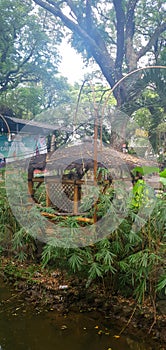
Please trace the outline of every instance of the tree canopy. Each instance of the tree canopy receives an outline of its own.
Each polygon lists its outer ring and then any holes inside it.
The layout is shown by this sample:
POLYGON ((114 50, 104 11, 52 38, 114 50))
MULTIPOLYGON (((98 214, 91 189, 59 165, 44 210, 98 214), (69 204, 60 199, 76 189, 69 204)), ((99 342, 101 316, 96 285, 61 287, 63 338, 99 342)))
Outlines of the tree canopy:
MULTIPOLYGON (((56 32, 49 36, 49 26, 46 30, 46 23, 45 25, 46 18, 43 10, 40 14, 40 18, 33 10, 32 3, 28 1, 14 0, 1 0, 0 7, 1 16, 0 29, 0 91, 2 92, 13 89, 21 83, 22 84, 29 82, 33 82, 37 83, 55 74, 57 71, 58 58, 57 47, 58 42, 56 32)), ((51 20, 49 20, 50 24, 51 27, 51 20)))
MULTIPOLYGON (((111 0, 107 1, 85 0, 74 1, 70 0, 63 1, 47 0, 32 0, 38 5, 43 8, 54 16, 59 24, 60 19, 61 25, 69 29, 71 34, 70 40, 73 46, 89 60, 91 58, 97 63, 104 77, 105 77, 111 88, 122 78, 124 73, 128 73, 134 70, 141 64, 141 60, 146 58, 146 63, 149 59, 150 64, 157 64, 160 56, 160 51, 164 44, 165 40, 166 23, 165 18, 165 0, 111 0)), ((118 105, 122 105, 126 101, 134 97, 129 92, 134 89, 133 85, 126 88, 124 80, 114 92, 118 105)))
POLYGON ((0 31, 0 109, 2 114, 13 115, 20 117, 32 118, 42 110, 59 104, 69 99, 67 90, 69 89, 66 78, 60 77, 58 73, 58 65, 60 58, 57 49, 61 39, 61 31, 56 31, 54 22, 50 14, 41 9, 37 13, 34 9, 32 1, 12 0, 1 0, 0 5, 1 16, 0 31))
POLYGON ((165 40, 166 23, 164 15, 165 9, 165 4, 164 0, 147 1, 143 0, 111 0, 107 1, 85 0, 78 1, 32 0, 1 0, 0 7, 1 12, 0 35, 0 108, 2 113, 4 105, 9 113, 13 110, 15 115, 20 117, 31 118, 43 112, 38 118, 42 120, 47 118, 50 122, 61 118, 67 125, 78 122, 82 123, 88 116, 94 116, 94 104, 104 111, 106 116, 110 117, 112 111, 109 107, 117 105, 126 114, 135 118, 139 122, 140 126, 146 129, 156 145, 156 134, 155 130, 159 123, 165 121, 165 95, 166 69, 142 70, 133 74, 136 68, 151 66, 164 66, 166 61, 165 40), (97 81, 96 74, 93 70, 91 75, 95 78, 93 88, 88 77, 81 92, 81 97, 79 103, 79 113, 76 112, 80 86, 76 84, 73 88, 68 84, 66 79, 57 75, 60 58, 58 52, 60 41, 67 35, 71 44, 84 58, 87 62, 92 61, 97 63, 103 76, 108 82, 107 86, 103 86, 103 80, 97 81), (110 92, 113 87, 114 98, 110 92), (102 103, 107 108, 102 109, 102 103), (54 111, 50 111, 53 106, 54 111))

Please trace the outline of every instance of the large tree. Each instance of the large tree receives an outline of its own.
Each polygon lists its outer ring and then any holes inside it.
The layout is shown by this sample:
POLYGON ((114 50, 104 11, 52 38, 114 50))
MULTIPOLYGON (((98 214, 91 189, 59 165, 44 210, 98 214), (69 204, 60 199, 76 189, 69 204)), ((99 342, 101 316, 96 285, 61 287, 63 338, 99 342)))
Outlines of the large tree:
POLYGON ((45 11, 40 11, 40 16, 33 11, 32 1, 16 0, 1 0, 0 5, 1 18, 0 25, 0 92, 2 92, 16 88, 20 84, 22 85, 28 82, 34 82, 38 83, 42 80, 47 80, 57 72, 58 56, 56 46, 58 42, 57 36, 55 31, 50 32, 51 20, 49 19, 49 27, 47 23, 48 19, 46 18, 45 11))
POLYGON ((32 118, 42 110, 50 108, 70 99, 70 95, 68 92, 69 86, 65 78, 59 76, 58 71, 58 64, 60 59, 57 48, 61 39, 61 30, 56 31, 54 22, 51 17, 51 14, 47 13, 41 8, 39 12, 35 11, 31 0, 0 0, 1 19, 0 26, 0 112, 3 114, 13 115, 24 118, 32 118))
MULTIPOLYGON (((165 14, 165 0, 110 0, 106 1, 100 0, 81 0, 77 1, 71 0, 62 1, 48 0, 33 0, 35 3, 54 15, 58 22, 61 21, 62 26, 67 27, 71 33, 71 42, 77 50, 87 56, 88 60, 91 56, 99 66, 103 74, 111 88, 122 78, 124 73, 130 72, 137 68, 143 58, 149 56, 151 63, 156 64, 159 56, 161 47, 164 45, 166 27, 165 14)), ((126 90, 125 80, 114 92, 118 105, 122 105, 126 101, 130 99, 130 91, 134 88, 128 85, 126 90)))

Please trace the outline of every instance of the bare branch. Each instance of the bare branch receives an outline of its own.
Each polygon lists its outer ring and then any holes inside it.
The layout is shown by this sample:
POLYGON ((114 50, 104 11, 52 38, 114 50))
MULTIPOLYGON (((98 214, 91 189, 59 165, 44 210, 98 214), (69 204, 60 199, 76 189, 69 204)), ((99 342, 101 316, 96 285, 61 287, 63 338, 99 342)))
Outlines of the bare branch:
POLYGON ((76 12, 76 8, 71 0, 67 0, 66 2, 70 8, 71 10, 71 16, 76 19, 77 19, 78 15, 77 10, 76 12), (73 15, 74 13, 74 17, 73 15))

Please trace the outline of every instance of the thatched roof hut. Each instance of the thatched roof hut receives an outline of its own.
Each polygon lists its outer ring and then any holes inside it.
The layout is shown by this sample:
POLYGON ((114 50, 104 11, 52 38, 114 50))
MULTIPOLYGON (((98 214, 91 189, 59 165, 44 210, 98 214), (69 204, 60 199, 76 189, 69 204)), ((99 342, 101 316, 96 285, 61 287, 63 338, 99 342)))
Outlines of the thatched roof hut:
POLYGON ((66 145, 47 155, 47 159, 40 156, 31 159, 29 166, 29 192, 34 197, 34 193, 33 184, 37 182, 42 183, 44 180, 47 190, 47 206, 57 206, 61 212, 68 212, 78 214, 79 210, 79 202, 82 197, 82 189, 85 185, 94 186, 95 183, 99 184, 105 188, 116 181, 123 180, 126 187, 131 187, 132 183, 142 176, 142 173, 137 172, 133 173, 134 168, 154 167, 158 165, 155 161, 144 159, 117 151, 111 147, 102 145, 102 146, 98 143, 94 146, 93 142, 82 142, 77 145, 66 145), (34 178, 33 173, 35 169, 46 169, 43 178, 34 178))
POLYGON ((158 162, 152 160, 144 159, 140 158, 135 155, 131 155, 127 153, 123 153, 116 150, 109 146, 100 145, 98 142, 95 148, 93 142, 82 142, 77 145, 67 145, 58 149, 50 155, 46 163, 46 169, 50 174, 55 170, 57 170, 59 174, 66 172, 70 175, 75 177, 81 179, 88 170, 93 170, 95 161, 97 164, 97 168, 104 168, 108 169, 113 177, 125 177, 136 167, 156 167, 158 162))

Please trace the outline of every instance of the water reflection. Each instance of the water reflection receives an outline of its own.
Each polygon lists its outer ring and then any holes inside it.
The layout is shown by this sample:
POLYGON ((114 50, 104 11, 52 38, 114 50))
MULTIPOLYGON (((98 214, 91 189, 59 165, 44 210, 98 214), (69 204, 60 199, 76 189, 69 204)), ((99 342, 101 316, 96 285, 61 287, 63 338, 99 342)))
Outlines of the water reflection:
POLYGON ((10 295, 9 290, 3 286, 0 290, 0 350, 51 350, 55 349, 60 350, 109 350, 158 350, 154 346, 153 348, 131 337, 122 336, 118 339, 113 336, 118 333, 109 319, 107 326, 103 326, 102 321, 97 314, 92 315, 78 314, 74 314, 67 316, 60 316, 54 311, 38 313, 24 303, 22 299, 19 300, 10 295))

